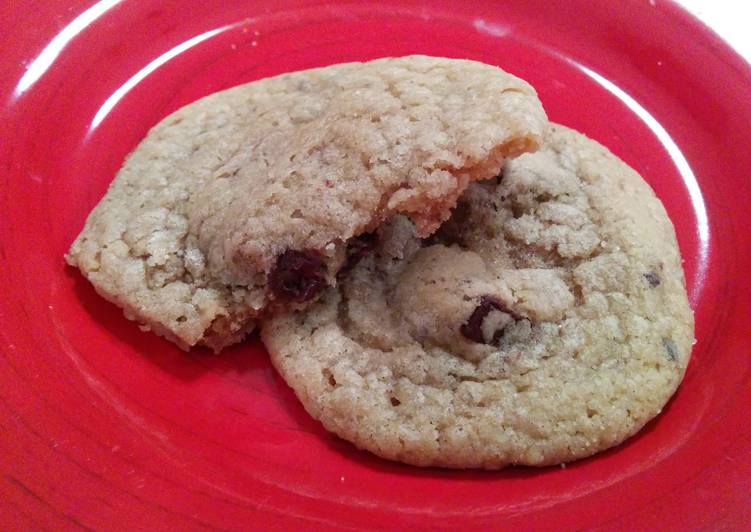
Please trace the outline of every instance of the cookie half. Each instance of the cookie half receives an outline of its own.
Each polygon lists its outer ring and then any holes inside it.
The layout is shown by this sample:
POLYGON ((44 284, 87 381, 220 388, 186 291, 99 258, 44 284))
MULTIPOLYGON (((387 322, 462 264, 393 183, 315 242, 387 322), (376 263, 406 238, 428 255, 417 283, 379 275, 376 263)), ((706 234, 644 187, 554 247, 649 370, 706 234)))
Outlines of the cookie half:
POLYGON ((585 457, 624 441, 660 412, 683 378, 693 341, 693 316, 689 307, 674 229, 660 201, 638 174, 596 142, 572 130, 555 125, 539 151, 508 161, 500 178, 469 186, 451 219, 431 239, 421 241, 409 221, 399 216, 380 228, 377 252, 361 260, 339 285, 306 311, 282 314, 262 324, 262 336, 275 365, 311 415, 340 436, 380 456, 420 466, 497 469, 510 464, 549 465, 585 457))
POLYGON ((410 216, 422 236, 431 233, 445 218, 468 183, 495 175, 506 157, 536 148, 548 123, 534 90, 525 82, 497 68, 472 61, 412 56, 326 67, 261 80, 208 96, 179 110, 155 126, 127 160, 71 248, 66 260, 81 270, 101 295, 125 309, 126 315, 185 348, 202 343, 217 350, 240 339, 254 327, 255 319, 274 307, 303 306, 331 283, 346 260, 348 240, 376 228, 384 219, 398 212, 410 216))

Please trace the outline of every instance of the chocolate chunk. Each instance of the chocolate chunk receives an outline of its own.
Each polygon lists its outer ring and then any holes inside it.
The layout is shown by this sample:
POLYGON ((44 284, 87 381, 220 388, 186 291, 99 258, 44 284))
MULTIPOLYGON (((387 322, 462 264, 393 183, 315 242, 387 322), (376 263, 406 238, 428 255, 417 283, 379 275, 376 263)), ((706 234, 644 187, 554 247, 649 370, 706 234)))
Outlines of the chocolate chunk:
POLYGON ((671 339, 667 338, 663 338, 662 342, 665 349, 667 358, 672 361, 676 361, 678 357, 678 349, 675 343, 671 339))
POLYGON ((472 215, 472 207, 469 202, 460 200, 452 212, 451 217, 434 233, 425 239, 424 246, 431 246, 436 244, 455 245, 463 246, 465 237, 466 229, 472 215))
POLYGON ((659 276, 654 272, 650 272, 643 274, 643 275, 648 282, 651 288, 654 288, 660 285, 661 281, 659 276))
POLYGON ((497 345, 503 335, 505 330, 505 326, 497 330, 490 341, 486 341, 485 335, 483 331, 483 325, 485 320, 492 311, 499 311, 507 315, 513 320, 518 320, 522 317, 509 309, 499 300, 490 296, 483 296, 479 304, 472 313, 467 321, 460 328, 460 332, 469 340, 479 343, 487 343, 491 345, 497 345))
POLYGON ((326 267, 319 253, 313 250, 306 250, 302 251, 289 249, 278 257, 276 264, 269 277, 270 285, 275 295, 280 299, 298 302, 309 301, 319 293, 326 285, 326 267))
POLYGON ((451 221, 459 225, 466 224, 464 223, 468 222, 472 214, 472 209, 470 203, 466 201, 459 201, 451 214, 451 221))
POLYGON ((378 242, 378 236, 374 233, 364 233, 350 240, 346 252, 346 261, 337 274, 338 278, 351 270, 366 256, 376 249, 378 242))

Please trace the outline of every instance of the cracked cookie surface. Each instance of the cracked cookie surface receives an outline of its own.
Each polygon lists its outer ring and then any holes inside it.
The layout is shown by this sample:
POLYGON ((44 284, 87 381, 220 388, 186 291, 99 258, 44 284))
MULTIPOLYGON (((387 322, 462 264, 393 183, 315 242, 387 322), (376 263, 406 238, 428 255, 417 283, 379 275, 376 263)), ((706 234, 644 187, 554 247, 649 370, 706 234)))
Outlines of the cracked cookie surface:
POLYGON ((532 87, 500 69, 476 62, 416 56, 328 67, 268 78, 208 96, 177 111, 159 123, 129 157, 69 251, 67 261, 81 270, 101 295, 124 308, 126 315, 185 348, 201 343, 217 350, 242 338, 268 308, 305 305, 333 282, 346 257, 348 240, 375 228, 387 217, 402 212, 411 218, 421 234, 430 234, 445 218, 468 183, 496 174, 505 158, 536 147, 548 123, 532 87))
POLYGON ((510 464, 549 465, 584 457, 622 442, 660 412, 681 381, 689 359, 693 338, 693 316, 689 307, 674 229, 660 201, 639 175, 596 142, 562 126, 553 126, 540 151, 508 161, 501 177, 469 186, 449 221, 427 241, 418 238, 410 221, 398 216, 381 227, 376 252, 364 258, 318 302, 305 311, 285 313, 263 323, 262 336, 275 365, 311 415, 340 436, 382 457, 423 466, 496 469, 510 464))

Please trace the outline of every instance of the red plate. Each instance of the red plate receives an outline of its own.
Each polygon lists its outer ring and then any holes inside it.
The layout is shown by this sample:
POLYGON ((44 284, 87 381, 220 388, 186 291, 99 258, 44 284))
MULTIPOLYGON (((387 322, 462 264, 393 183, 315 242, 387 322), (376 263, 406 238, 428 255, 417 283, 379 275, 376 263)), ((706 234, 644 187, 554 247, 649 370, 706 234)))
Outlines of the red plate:
POLYGON ((185 528, 304 527, 326 529, 333 524, 360 527, 529 526, 533 527, 692 528, 747 525, 751 520, 751 366, 751 227, 749 223, 751 160, 751 69, 713 33, 675 5, 663 2, 521 1, 346 2, 102 1, 95 3, 58 0, 45 3, 4 2, 0 7, 0 385, 0 527, 185 528), (685 263, 691 302, 696 311, 698 340, 684 384, 662 415, 639 435, 613 451, 563 468, 511 469, 496 473, 425 470, 385 462, 334 438, 309 418, 272 367, 256 339, 216 357, 200 350, 187 355, 124 319, 119 310, 101 300, 77 272, 65 266, 62 256, 126 156, 154 123, 176 108, 216 90, 282 72, 340 62, 415 52, 476 59, 500 66, 533 82, 552 119, 579 129, 605 144, 647 177, 674 220, 685 263))

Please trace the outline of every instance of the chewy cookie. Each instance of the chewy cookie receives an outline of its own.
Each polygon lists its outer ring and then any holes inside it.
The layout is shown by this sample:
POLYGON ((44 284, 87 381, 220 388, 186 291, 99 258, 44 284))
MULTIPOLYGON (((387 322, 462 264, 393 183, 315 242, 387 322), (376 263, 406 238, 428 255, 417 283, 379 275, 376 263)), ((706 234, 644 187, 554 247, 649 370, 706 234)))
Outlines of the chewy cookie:
POLYGON ((497 174, 505 158, 537 147, 548 121, 532 87, 498 68, 470 61, 414 56, 333 66, 268 78, 211 95, 179 110, 155 126, 127 160, 101 202, 94 209, 66 258, 83 272, 101 295, 125 309, 126 315, 185 348, 202 343, 216 350, 240 340, 270 307, 302 306, 331 283, 346 260, 348 240, 373 229, 395 212, 410 216, 421 236, 431 233, 447 218, 458 197, 470 182, 497 174))
POLYGON ((562 126, 553 126, 540 151, 508 161, 500 178, 469 186, 452 217, 431 239, 419 241, 411 223, 400 216, 381 227, 376 251, 359 262, 340 283, 306 311, 284 313, 262 324, 262 336, 274 363, 310 413, 334 433, 382 457, 422 466, 499 468, 509 464, 548 465, 581 458, 620 443, 657 415, 676 389, 686 369, 693 340, 693 315, 689 308, 674 230, 662 205, 642 178, 598 143, 562 126))

